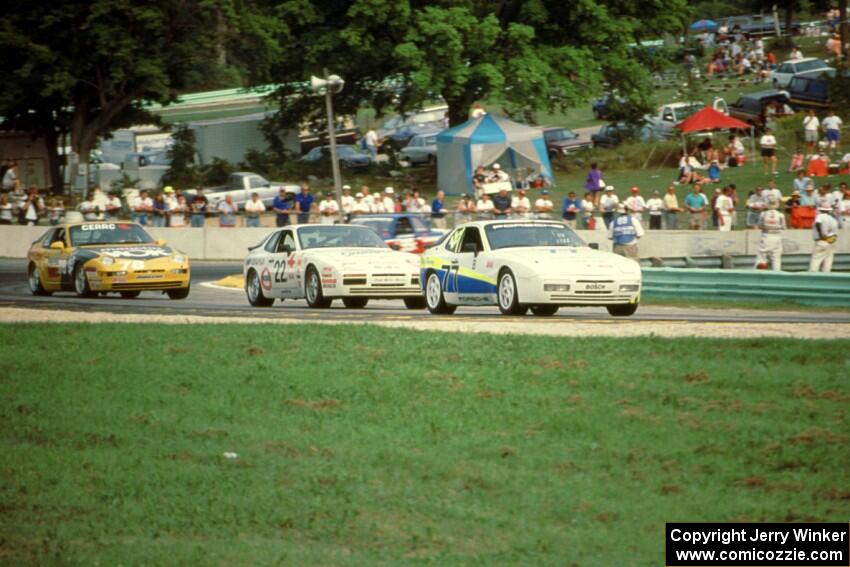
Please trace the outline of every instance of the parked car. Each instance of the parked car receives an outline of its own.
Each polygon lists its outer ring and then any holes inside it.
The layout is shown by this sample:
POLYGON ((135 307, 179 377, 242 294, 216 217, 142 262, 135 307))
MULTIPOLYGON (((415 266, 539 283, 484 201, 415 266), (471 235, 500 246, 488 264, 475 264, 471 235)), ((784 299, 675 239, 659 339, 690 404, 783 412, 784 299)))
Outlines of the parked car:
MULTIPOLYGON (((776 21, 772 15, 752 14, 754 15, 746 15, 732 16, 725 18, 721 18, 716 21, 721 26, 725 26, 730 34, 739 31, 751 37, 761 37, 772 36, 776 34, 776 21)), ((801 28, 799 21, 792 21, 791 30, 791 35, 799 35, 801 28)), ((785 21, 780 19, 779 26, 780 33, 784 35, 787 33, 785 21)))
MULTIPOLYGON (((329 143, 329 137, 327 131, 322 132, 312 132, 299 137, 300 149, 302 155, 317 147, 320 147, 329 143)), ((337 145, 348 144, 356 144, 359 138, 359 134, 356 128, 340 128, 334 131, 337 145)))
POLYGON ((168 156, 168 152, 164 150, 157 151, 137 152, 128 153, 122 163, 122 169, 135 169, 141 167, 157 166, 170 167, 171 161, 168 156))
POLYGON ((369 227, 373 230, 393 249, 420 254, 428 247, 438 241, 448 231, 440 229, 433 229, 427 216, 415 213, 399 213, 395 214, 381 214, 353 215, 350 223, 369 227))
MULTIPOLYGON (((592 103, 592 112, 595 119, 604 120, 611 118, 611 111, 610 104, 612 95, 607 93, 592 103)), ((616 101, 621 104, 626 102, 625 98, 617 96, 616 101)))
POLYGON ((811 71, 794 75, 789 84, 788 90, 791 106, 797 109, 801 108, 806 109, 812 108, 817 109, 830 107, 831 103, 829 99, 827 79, 835 74, 836 70, 826 70, 824 71, 811 71))
MULTIPOLYGON (((337 156, 341 164, 352 169, 364 168, 370 166, 372 162, 371 156, 362 152, 356 147, 352 145, 336 145, 337 156)), ((315 147, 305 155, 300 158, 302 161, 315 162, 322 160, 330 160, 330 146, 315 147)))
MULTIPOLYGON (((706 105, 701 102, 678 102, 661 105, 658 109, 655 115, 646 115, 644 118, 650 130, 652 136, 656 139, 667 139, 672 137, 677 134, 674 130, 675 125, 700 110, 706 105)), ((721 98, 716 98, 711 105, 714 109, 725 113, 728 109, 725 100, 721 98)))
MULTIPOLYGON (((296 193, 300 190, 297 184, 289 184, 282 182, 271 182, 262 176, 251 172, 236 172, 230 175, 228 184, 204 188, 204 193, 208 200, 210 208, 214 209, 220 201, 224 200, 228 195, 232 197, 235 205, 243 210, 245 203, 251 198, 251 194, 255 192, 267 207, 271 206, 272 201, 279 193, 280 189, 284 189, 289 192, 296 193)), ((183 192, 188 195, 194 195, 196 190, 187 190, 183 192)))
POLYGON ((785 88, 789 86, 791 79, 795 74, 813 71, 835 70, 820 58, 805 58, 803 59, 786 61, 778 65, 776 69, 770 72, 768 77, 772 84, 776 88, 785 88))
POLYGON ((653 136, 650 128, 646 124, 638 125, 619 122, 615 123, 611 123, 601 127, 599 131, 590 137, 594 147, 600 147, 609 148, 617 146, 622 143, 628 141, 637 141, 646 142, 653 141, 653 136))
POLYGON ((437 145, 436 141, 437 133, 433 132, 429 134, 421 134, 413 137, 407 145, 403 148, 399 154, 399 159, 408 161, 411 165, 424 163, 435 164, 437 157, 437 145))
POLYGON ((581 139, 580 135, 567 128, 559 127, 544 128, 544 139, 550 158, 571 153, 581 149, 593 147, 590 140, 581 139))
POLYGON ((790 101, 788 92, 779 90, 767 90, 748 94, 741 96, 736 102, 729 106, 729 115, 733 117, 748 123, 757 128, 762 129, 765 124, 765 110, 768 105, 778 103, 785 106, 783 114, 789 114, 794 112, 790 107, 790 101))
POLYGON ((425 124, 413 124, 404 126, 394 131, 387 137, 381 139, 381 152, 385 152, 389 149, 397 150, 405 148, 416 136, 435 133, 440 131, 439 125, 431 123, 425 124))
POLYGON ((448 110, 448 105, 436 105, 438 106, 427 107, 419 111, 404 115, 398 115, 388 118, 376 132, 378 136, 382 141, 382 147, 387 144, 393 145, 396 149, 404 147, 413 136, 432 130, 441 130, 448 126, 446 118, 448 110))

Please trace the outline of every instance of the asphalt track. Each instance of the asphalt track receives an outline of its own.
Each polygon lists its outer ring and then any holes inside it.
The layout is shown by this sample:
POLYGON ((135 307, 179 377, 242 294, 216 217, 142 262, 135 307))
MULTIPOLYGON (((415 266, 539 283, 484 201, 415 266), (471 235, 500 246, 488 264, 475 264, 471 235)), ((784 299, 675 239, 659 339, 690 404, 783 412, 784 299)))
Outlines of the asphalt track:
POLYGON ((423 310, 406 310, 400 301, 373 301, 364 309, 345 309, 338 300, 330 309, 318 310, 308 308, 303 300, 278 302, 271 308, 252 308, 241 290, 216 288, 205 285, 242 270, 239 262, 196 262, 192 264, 192 291, 186 300, 171 300, 161 293, 145 292, 135 299, 124 299, 112 294, 95 298, 79 298, 69 292, 57 293, 50 297, 35 297, 30 294, 25 275, 26 260, 0 260, 0 307, 10 307, 66 311, 70 312, 93 311, 124 314, 188 315, 226 317, 284 318, 310 321, 319 319, 356 322, 414 320, 421 318, 449 321, 460 319, 467 323, 479 321, 484 325, 507 319, 521 319, 529 324, 550 325, 571 321, 616 323, 620 321, 748 323, 753 325, 783 323, 805 324, 850 323, 850 313, 773 311, 692 309, 642 305, 634 316, 627 318, 612 318, 603 307, 577 308, 563 308, 553 317, 535 317, 531 315, 509 318, 501 315, 496 307, 460 307, 453 316, 434 316, 423 310))

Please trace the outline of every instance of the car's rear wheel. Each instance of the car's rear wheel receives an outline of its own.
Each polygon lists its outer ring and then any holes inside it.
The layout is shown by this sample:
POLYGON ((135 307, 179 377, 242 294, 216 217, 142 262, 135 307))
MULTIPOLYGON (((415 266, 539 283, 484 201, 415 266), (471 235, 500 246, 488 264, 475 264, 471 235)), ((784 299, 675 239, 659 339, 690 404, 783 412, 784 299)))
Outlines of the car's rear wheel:
POLYGON ((308 306, 312 308, 328 308, 333 301, 324 297, 321 281, 318 272, 315 267, 311 265, 307 268, 305 280, 305 295, 308 306))
POLYGON ((426 292, 425 299, 428 310, 433 314, 453 314, 457 307, 446 303, 441 284, 440 279, 437 273, 432 271, 428 273, 426 281, 426 292))
POLYGON ((504 268, 499 276, 498 285, 498 303, 501 313, 505 315, 524 315, 527 311, 527 307, 520 304, 518 297, 517 285, 513 274, 510 269, 504 268))
POLYGON ((365 307, 368 303, 368 298, 352 297, 347 297, 342 299, 343 304, 346 308, 355 309, 360 309, 365 307))
POLYGON ((543 304, 545 305, 535 305, 531 307, 531 311, 534 315, 539 316, 551 316, 558 312, 559 306, 557 305, 543 304))
POLYGON ((97 294, 92 293, 83 264, 78 264, 73 271, 74 290, 79 297, 92 297, 97 294))
POLYGON ((246 294, 250 304, 255 307, 270 307, 274 302, 273 298, 266 298, 263 293, 261 280, 259 275, 255 270, 251 270, 246 280, 246 294))
POLYGON ((404 304, 407 309, 412 310, 418 310, 425 309, 427 306, 425 297, 408 297, 404 298, 404 304))
POLYGON ((48 296, 53 294, 44 288, 40 278, 40 271, 34 263, 30 263, 28 270, 28 282, 31 293, 36 296, 48 296))
POLYGON ((189 295, 190 291, 190 287, 187 286, 186 288, 172 289, 166 291, 167 295, 168 295, 169 299, 175 300, 179 300, 184 299, 189 295))
POLYGON ((140 291, 121 291, 120 294, 122 298, 127 299, 132 299, 136 298, 140 295, 140 291))
POLYGON ((616 317, 627 317, 633 315, 637 311, 638 307, 638 302, 633 304, 617 305, 610 305, 606 307, 610 315, 616 317))

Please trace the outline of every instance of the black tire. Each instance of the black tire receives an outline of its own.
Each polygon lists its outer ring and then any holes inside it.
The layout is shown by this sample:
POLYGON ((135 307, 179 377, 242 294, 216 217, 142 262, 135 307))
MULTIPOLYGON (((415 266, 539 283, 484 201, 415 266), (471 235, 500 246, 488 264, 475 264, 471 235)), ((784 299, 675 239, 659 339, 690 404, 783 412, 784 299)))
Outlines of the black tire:
POLYGON ((361 309, 365 307, 368 303, 368 298, 354 297, 347 297, 342 299, 342 301, 345 307, 351 309, 361 309))
POLYGON ((497 300, 500 311, 504 315, 524 315, 527 311, 528 307, 520 304, 518 298, 518 292, 515 277, 510 269, 505 268, 499 273, 497 288, 497 300))
POLYGON ((137 290, 135 291, 123 291, 119 292, 122 298, 127 299, 133 299, 137 298, 140 294, 141 292, 137 290))
POLYGON ((616 317, 627 317, 633 315, 637 311, 638 307, 638 303, 633 304, 617 305, 613 305, 605 306, 611 316, 616 317))
POLYGON ((541 316, 546 317, 554 315, 558 311, 559 307, 558 305, 545 304, 543 305, 536 305, 531 307, 531 312, 536 316, 541 316))
POLYGON ((407 309, 412 310, 421 310, 427 307, 426 301, 424 295, 419 297, 408 297, 404 298, 404 304, 407 309))
POLYGON ((167 295, 168 295, 169 299, 176 300, 180 300, 184 299, 189 296, 190 291, 190 287, 187 286, 186 288, 172 289, 166 291, 167 295))
POLYGON ((91 290, 84 268, 82 264, 77 264, 73 271, 73 283, 74 289, 78 297, 89 298, 98 295, 91 290))
POLYGON ((53 294, 44 288, 40 278, 40 272, 34 263, 30 263, 28 270, 28 281, 31 293, 35 296, 49 296, 53 294))
POLYGON ((437 273, 433 271, 427 273, 426 278, 426 291, 425 298, 426 306, 432 314, 450 315, 455 312, 457 306, 446 303, 442 288, 442 284, 437 273))
POLYGON ((320 308, 322 309, 330 307, 332 300, 325 298, 323 294, 321 279, 315 267, 311 265, 306 269, 305 280, 305 296, 308 306, 312 308, 320 308))
POLYGON ((250 270, 246 279, 245 289, 249 304, 255 307, 269 307, 273 304, 274 299, 265 297, 263 293, 260 277, 254 269, 250 270))

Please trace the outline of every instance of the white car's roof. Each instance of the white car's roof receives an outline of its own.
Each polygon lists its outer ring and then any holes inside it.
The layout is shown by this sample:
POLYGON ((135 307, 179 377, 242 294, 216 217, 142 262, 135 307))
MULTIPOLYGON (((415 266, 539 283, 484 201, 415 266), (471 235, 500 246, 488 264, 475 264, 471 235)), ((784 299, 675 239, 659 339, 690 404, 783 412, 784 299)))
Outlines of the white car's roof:
POLYGON ((505 219, 501 220, 481 220, 468 222, 461 225, 462 227, 477 226, 482 228, 488 226, 505 224, 514 225, 518 224, 535 225, 547 224, 561 226, 566 226, 565 223, 556 220, 538 219, 505 219))
POLYGON ((781 64, 790 63, 796 63, 794 64, 800 63, 818 60, 822 59, 818 57, 806 57, 808 58, 795 59, 791 59, 783 61, 781 64))

